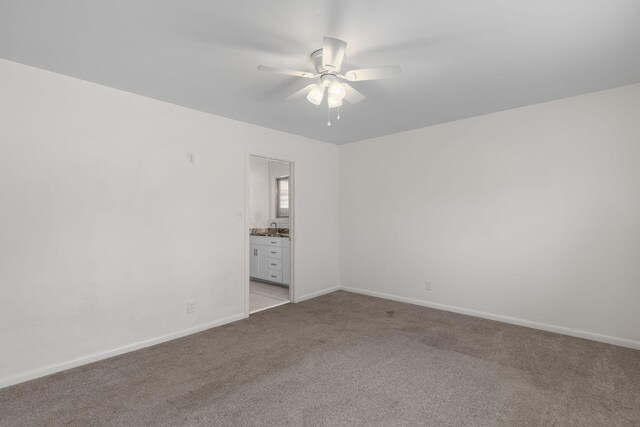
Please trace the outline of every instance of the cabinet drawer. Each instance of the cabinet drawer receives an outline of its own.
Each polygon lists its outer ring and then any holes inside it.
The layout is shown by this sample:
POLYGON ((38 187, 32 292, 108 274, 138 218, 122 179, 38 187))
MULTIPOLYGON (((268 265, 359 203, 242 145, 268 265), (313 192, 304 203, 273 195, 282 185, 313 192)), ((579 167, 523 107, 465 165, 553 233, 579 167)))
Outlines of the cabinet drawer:
POLYGON ((282 282, 282 272, 280 271, 271 270, 267 270, 267 275, 266 279, 270 281, 277 282, 282 282))
POLYGON ((267 249, 267 256, 273 258, 277 258, 281 259, 282 257, 282 247, 270 246, 267 249))
POLYGON ((277 237, 268 237, 267 239, 267 243, 269 246, 273 246, 282 247, 282 240, 284 239, 277 237))
POLYGON ((267 237, 265 236, 258 236, 250 235, 250 244, 253 245, 267 245, 267 237))
POLYGON ((267 267, 269 270, 273 270, 282 271, 282 260, 277 258, 268 258, 267 261, 267 267))

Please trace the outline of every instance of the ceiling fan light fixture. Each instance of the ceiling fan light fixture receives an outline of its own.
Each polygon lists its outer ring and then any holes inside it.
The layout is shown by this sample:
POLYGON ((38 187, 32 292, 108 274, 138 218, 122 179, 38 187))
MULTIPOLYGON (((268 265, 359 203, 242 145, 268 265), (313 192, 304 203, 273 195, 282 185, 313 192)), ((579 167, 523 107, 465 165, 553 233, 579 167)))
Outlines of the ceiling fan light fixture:
POLYGON ((316 85, 312 88, 307 96, 308 101, 315 105, 320 105, 324 97, 324 95, 325 87, 321 84, 317 84, 319 85, 316 85))
POLYGON ((329 95, 327 100, 328 102, 328 107, 331 108, 335 108, 340 106, 344 103, 342 103, 342 99, 334 97, 335 96, 329 95))
POLYGON ((330 84, 328 88, 328 92, 329 96, 337 100, 342 101, 346 94, 346 91, 343 84, 341 83, 336 79, 330 84))
POLYGON ((330 116, 332 107, 338 109, 337 119, 340 119, 339 108, 345 99, 349 104, 355 104, 364 100, 366 97, 346 82, 362 81, 395 78, 401 74, 401 67, 397 65, 389 65, 372 68, 356 69, 348 70, 342 74, 342 67, 346 54, 346 41, 324 36, 322 48, 316 50, 311 53, 310 58, 315 71, 314 73, 302 71, 264 66, 258 66, 259 71, 312 79, 320 78, 317 84, 313 84, 301 89, 289 96, 286 100, 297 99, 305 95, 310 103, 318 106, 323 105, 326 89, 327 97, 327 111, 329 118, 327 125, 331 126, 330 116))

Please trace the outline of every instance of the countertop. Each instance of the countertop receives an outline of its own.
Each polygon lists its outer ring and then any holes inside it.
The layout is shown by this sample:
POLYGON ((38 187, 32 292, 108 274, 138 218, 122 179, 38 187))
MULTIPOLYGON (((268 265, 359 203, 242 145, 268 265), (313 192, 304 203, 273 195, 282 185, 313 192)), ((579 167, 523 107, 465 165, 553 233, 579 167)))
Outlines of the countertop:
POLYGON ((255 236, 265 236, 274 237, 289 238, 289 229, 281 228, 250 228, 250 235, 255 236))

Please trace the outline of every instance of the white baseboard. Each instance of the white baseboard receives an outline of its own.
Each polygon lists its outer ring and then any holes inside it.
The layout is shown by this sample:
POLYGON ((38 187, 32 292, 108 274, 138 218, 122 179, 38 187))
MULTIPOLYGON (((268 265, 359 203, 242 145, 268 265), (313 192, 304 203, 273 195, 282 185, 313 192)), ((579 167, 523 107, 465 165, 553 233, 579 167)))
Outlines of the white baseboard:
MULTIPOLYGON (((199 332, 208 329, 246 318, 245 312, 215 321, 172 333, 101 352, 81 357, 68 361, 47 366, 4 378, 0 378, 0 389, 6 387, 62 371, 133 351, 179 338, 199 332)), ((328 289, 304 295, 298 298, 296 302, 300 302, 329 293, 341 289, 337 286, 328 289)))
POLYGON ((241 313, 211 322, 198 325, 194 327, 138 342, 113 349, 81 357, 73 360, 52 365, 36 369, 12 376, 0 379, 0 389, 9 386, 41 377, 97 361, 165 342, 229 323, 246 318, 245 314, 241 313))
POLYGON ((300 302, 317 297, 330 293, 331 293, 339 290, 343 288, 336 286, 334 287, 315 292, 304 295, 296 298, 295 302, 297 303, 300 302))
POLYGON ((640 341, 633 340, 585 331, 554 325, 532 321, 486 312, 416 299, 356 288, 343 286, 341 289, 345 291, 376 297, 432 308, 447 311, 498 321, 521 326, 557 333, 604 343, 640 350, 640 341))
MULTIPOLYGON (((340 290, 411 304, 483 318, 536 329, 542 330, 640 350, 640 341, 611 336, 559 326, 531 321, 512 317, 449 305, 351 287, 338 286, 300 296, 296 302, 300 302, 340 290)), ((244 312, 232 316, 183 330, 98 353, 82 357, 69 361, 36 369, 23 373, 0 379, 0 389, 9 386, 115 356, 172 340, 246 318, 244 312)))

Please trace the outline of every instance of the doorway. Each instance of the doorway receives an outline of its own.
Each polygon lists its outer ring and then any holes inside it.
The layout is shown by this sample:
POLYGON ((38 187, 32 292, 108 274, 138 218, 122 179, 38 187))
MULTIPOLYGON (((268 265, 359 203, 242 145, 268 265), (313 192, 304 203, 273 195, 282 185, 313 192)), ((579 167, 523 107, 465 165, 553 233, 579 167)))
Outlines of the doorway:
POLYGON ((293 300, 293 248, 294 184, 293 180, 294 164, 290 161, 259 155, 249 154, 247 163, 246 216, 246 226, 248 261, 245 271, 245 310, 247 315, 286 304, 293 300))

